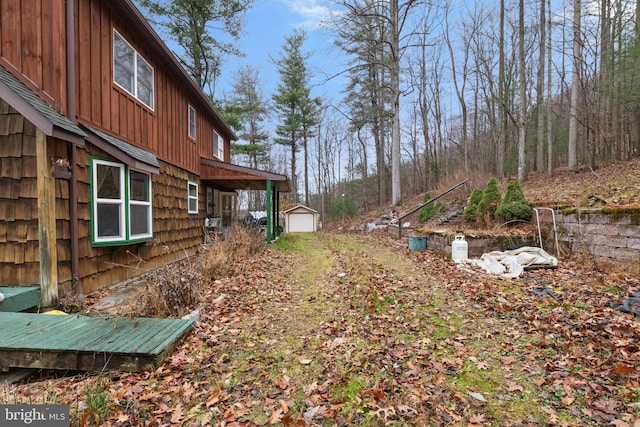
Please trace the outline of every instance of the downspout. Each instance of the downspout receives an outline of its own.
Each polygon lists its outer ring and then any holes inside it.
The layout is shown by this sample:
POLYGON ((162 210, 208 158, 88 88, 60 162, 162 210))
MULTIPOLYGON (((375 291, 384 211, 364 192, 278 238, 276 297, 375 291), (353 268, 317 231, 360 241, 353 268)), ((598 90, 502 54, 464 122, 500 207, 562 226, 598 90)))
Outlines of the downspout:
MULTIPOLYGON (((70 220, 71 258, 72 290, 74 293, 78 293, 79 271, 78 217, 77 194, 78 183, 76 170, 77 154, 75 143, 68 143, 69 158, 71 170, 70 193, 69 198, 70 220)), ((75 0, 66 0, 66 31, 67 99, 67 116, 73 123, 77 123, 76 112, 76 83, 75 60, 75 43, 74 4, 75 0)))

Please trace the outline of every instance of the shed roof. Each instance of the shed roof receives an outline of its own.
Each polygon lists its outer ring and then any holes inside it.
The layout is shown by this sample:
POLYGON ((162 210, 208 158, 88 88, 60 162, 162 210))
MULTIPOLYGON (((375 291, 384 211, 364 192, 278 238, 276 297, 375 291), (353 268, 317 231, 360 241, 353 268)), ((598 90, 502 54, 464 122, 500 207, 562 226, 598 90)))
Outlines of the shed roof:
POLYGON ((11 106, 39 129, 47 135, 62 139, 79 145, 83 145, 86 134, 75 124, 65 116, 59 113, 4 67, 0 64, 0 98, 4 99, 11 106))
POLYGON ((215 181, 216 184, 232 190, 266 190, 266 184, 269 179, 272 183, 272 187, 281 192, 287 192, 291 191, 288 176, 242 166, 231 164, 216 160, 200 158, 200 179, 215 181))
POLYGON ((87 137, 90 142, 129 166, 155 174, 159 173, 159 162, 154 154, 141 148, 132 145, 124 141, 87 125, 82 126, 89 132, 87 137))

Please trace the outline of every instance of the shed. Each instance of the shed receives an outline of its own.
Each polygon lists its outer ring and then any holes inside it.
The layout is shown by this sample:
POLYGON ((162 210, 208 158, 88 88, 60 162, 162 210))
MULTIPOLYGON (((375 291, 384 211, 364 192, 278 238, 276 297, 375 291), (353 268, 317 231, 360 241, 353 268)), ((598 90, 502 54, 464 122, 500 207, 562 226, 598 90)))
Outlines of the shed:
POLYGON ((285 216, 285 232, 313 232, 318 231, 318 215, 317 211, 302 205, 297 205, 283 212, 285 216))

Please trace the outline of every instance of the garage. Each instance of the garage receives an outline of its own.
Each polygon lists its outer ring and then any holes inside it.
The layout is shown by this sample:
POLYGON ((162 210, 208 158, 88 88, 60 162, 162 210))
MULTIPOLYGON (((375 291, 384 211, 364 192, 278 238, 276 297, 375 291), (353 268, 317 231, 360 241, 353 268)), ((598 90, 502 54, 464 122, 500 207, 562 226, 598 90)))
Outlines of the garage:
POLYGON ((318 228, 318 215, 317 211, 302 205, 298 205, 283 212, 285 217, 285 232, 289 233, 298 232, 315 232, 318 228))

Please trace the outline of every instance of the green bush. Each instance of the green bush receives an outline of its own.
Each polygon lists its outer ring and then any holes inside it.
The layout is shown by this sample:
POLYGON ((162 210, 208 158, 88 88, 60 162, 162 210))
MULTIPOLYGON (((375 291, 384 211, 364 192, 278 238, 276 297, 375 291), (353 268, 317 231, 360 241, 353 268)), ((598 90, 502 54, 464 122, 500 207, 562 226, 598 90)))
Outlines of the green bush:
POLYGON ((470 196, 470 200, 468 204, 465 208, 463 212, 463 216, 465 220, 470 221, 476 221, 476 216, 478 205, 482 199, 483 195, 483 191, 480 189, 474 189, 470 196))
POLYGON ((520 220, 524 221, 528 221, 532 218, 533 210, 526 202, 523 191, 518 180, 514 180, 509 183, 503 200, 495 212, 496 217, 506 221, 520 220))
POLYGON ((481 215, 490 220, 491 219, 495 218, 495 213, 497 209, 500 204, 502 199, 500 191, 498 187, 498 183, 497 179, 493 176, 488 182, 483 193, 483 196, 481 200, 478 205, 477 214, 481 215))
POLYGON ((343 195, 336 198, 330 207, 330 217, 335 220, 342 219, 350 218, 356 215, 358 211, 358 207, 354 199, 349 196, 343 195))
MULTIPOLYGON (((443 211, 445 206, 440 202, 435 202, 423 207, 419 213, 419 219, 421 222, 425 222, 433 218, 437 214, 443 211)), ((425 203, 432 199, 430 193, 425 193, 424 198, 425 203)))

